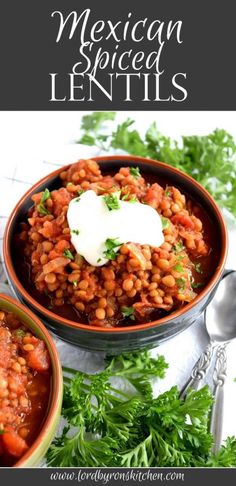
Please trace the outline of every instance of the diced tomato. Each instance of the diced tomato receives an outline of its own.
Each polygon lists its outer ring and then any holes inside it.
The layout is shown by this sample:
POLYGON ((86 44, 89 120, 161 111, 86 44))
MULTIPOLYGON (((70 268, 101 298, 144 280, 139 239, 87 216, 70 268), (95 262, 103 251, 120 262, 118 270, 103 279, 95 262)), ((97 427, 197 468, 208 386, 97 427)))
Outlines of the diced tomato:
POLYGON ((2 439, 2 442, 4 447, 8 453, 15 457, 20 457, 27 451, 28 447, 24 439, 23 439, 15 432, 13 428, 8 427, 6 431, 1 435, 2 439))
POLYGON ((59 227, 57 223, 54 219, 54 221, 45 221, 43 224, 43 228, 41 229, 39 229, 39 233, 40 233, 46 238, 53 238, 60 234, 60 225, 59 227))
POLYGON ((195 226, 193 221, 191 220, 190 216, 184 214, 178 213, 179 214, 175 214, 171 219, 172 223, 174 224, 178 224, 185 227, 186 228, 191 229, 193 230, 195 226))
POLYGON ((50 365, 50 359, 48 351, 43 341, 39 341, 37 345, 35 346, 34 350, 27 352, 26 358, 28 366, 37 371, 45 371, 49 369, 50 365))
POLYGON ((158 207, 163 195, 164 190, 163 189, 159 184, 155 183, 147 190, 145 197, 144 196, 144 201, 155 208, 157 208, 158 207))
POLYGON ((64 239, 61 239, 61 240, 57 242, 55 246, 55 250, 60 253, 63 253, 65 249, 69 249, 70 247, 70 243, 64 239))
POLYGON ((51 195, 53 201, 54 207, 54 213, 57 217, 58 216, 61 214, 63 208, 67 205, 69 205, 70 199, 71 201, 71 196, 69 192, 68 192, 66 188, 60 188, 59 190, 55 191, 52 192, 51 195))

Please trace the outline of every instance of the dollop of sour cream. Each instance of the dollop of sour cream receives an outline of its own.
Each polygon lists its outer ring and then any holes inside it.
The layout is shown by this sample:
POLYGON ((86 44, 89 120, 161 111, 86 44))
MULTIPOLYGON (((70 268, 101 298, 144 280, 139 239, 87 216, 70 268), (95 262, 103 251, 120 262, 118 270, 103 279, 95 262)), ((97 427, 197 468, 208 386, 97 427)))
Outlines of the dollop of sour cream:
MULTIPOLYGON (((148 205, 138 202, 131 202, 119 200, 119 208, 110 210, 107 205, 104 196, 99 196, 92 190, 88 190, 82 194, 79 198, 72 199, 68 207, 67 218, 71 235, 71 241, 78 254, 82 255, 88 263, 94 266, 101 266, 107 263, 108 259, 105 254, 107 249, 106 243, 108 239, 122 244, 130 242, 134 243, 145 244, 155 247, 159 247, 164 241, 161 218, 155 209, 148 205)), ((118 251, 121 246, 116 246, 113 251, 118 251)))

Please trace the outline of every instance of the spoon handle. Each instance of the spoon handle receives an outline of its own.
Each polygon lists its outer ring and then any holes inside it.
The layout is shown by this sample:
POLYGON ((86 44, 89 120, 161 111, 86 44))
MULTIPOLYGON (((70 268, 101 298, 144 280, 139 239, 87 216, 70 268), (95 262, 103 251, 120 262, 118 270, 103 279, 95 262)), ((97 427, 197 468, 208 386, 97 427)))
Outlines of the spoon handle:
POLYGON ((206 348, 201 355, 199 359, 196 363, 193 368, 189 379, 186 383, 182 389, 180 393, 180 397, 183 398, 186 396, 187 392, 190 388, 196 390, 198 389, 203 378, 204 378, 207 371, 211 363, 214 347, 211 342, 209 343, 206 348))
POLYGON ((210 423, 210 432, 212 433, 214 440, 214 444, 212 450, 213 453, 217 453, 221 445, 222 439, 223 418, 224 408, 224 386, 226 378, 227 359, 226 352, 226 345, 222 345, 217 350, 217 355, 213 377, 214 389, 213 393, 214 397, 214 402, 212 408, 210 423))

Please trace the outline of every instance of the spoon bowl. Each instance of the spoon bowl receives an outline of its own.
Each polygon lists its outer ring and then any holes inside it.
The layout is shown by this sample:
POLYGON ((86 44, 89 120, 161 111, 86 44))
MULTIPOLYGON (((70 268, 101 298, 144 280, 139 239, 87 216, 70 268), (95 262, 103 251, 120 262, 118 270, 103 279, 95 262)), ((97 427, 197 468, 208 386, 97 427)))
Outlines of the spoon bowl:
POLYGON ((205 312, 205 320, 206 328, 212 343, 225 343, 235 338, 236 338, 236 272, 231 272, 224 277, 221 281, 211 302, 208 306, 205 312))

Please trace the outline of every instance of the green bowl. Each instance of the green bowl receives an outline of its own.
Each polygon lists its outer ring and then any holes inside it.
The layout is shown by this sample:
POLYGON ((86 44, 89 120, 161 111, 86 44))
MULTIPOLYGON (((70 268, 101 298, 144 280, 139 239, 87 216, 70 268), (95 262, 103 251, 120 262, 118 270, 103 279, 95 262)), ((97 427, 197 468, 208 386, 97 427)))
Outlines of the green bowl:
POLYGON ((45 342, 49 352, 51 360, 52 370, 51 388, 50 393, 48 408, 45 418, 40 431, 36 439, 32 445, 27 451, 14 465, 14 467, 33 467, 38 465, 45 455, 55 435, 60 418, 63 393, 63 382, 62 371, 59 356, 53 340, 46 328, 41 322, 28 308, 12 298, 4 294, 0 294, 0 309, 10 312, 14 312, 23 324, 31 330, 33 334, 45 342))

